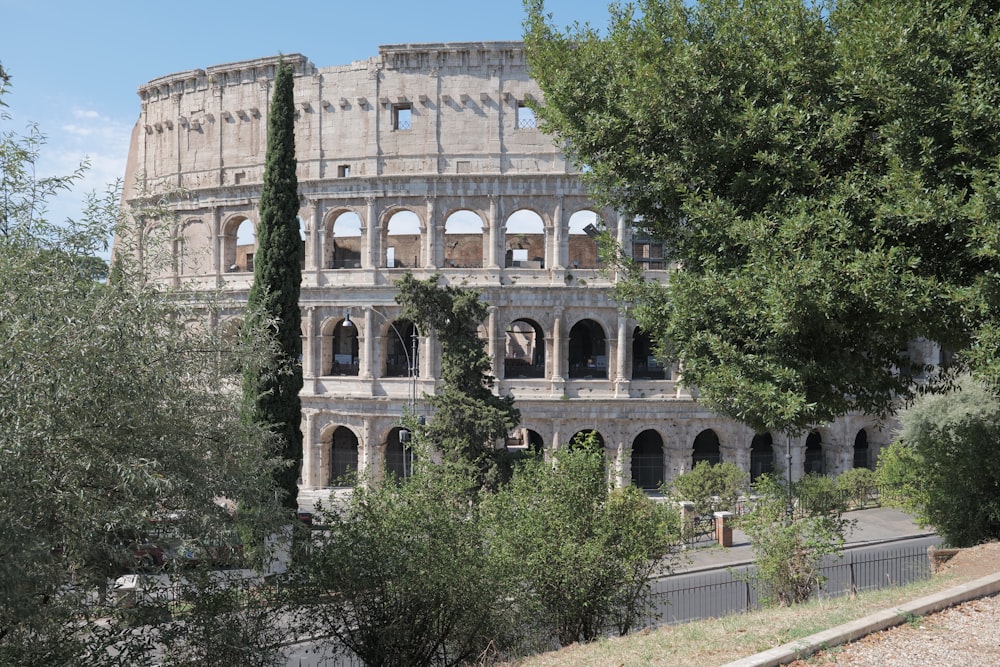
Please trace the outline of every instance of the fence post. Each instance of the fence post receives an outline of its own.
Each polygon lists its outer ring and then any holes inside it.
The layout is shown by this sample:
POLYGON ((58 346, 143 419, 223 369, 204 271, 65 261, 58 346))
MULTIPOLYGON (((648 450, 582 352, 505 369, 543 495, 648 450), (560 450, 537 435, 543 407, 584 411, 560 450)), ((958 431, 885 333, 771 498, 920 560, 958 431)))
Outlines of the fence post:
POLYGON ((715 529, 716 539, 719 545, 725 547, 731 547, 733 542, 732 537, 732 528, 730 524, 730 520, 734 513, 727 511, 722 511, 713 513, 715 520, 715 529))

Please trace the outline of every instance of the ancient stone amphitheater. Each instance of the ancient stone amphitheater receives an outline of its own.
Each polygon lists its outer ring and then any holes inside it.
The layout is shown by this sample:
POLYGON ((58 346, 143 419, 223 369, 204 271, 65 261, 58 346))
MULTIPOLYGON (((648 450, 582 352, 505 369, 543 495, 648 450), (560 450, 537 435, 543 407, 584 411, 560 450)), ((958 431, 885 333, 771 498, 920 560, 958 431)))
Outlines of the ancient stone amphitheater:
MULTIPOLYGON (((652 489, 701 460, 729 460, 754 473, 785 467, 786 435, 756 432, 702 408, 677 381, 677 368, 661 365, 651 354, 648 336, 620 312, 610 295, 614 276, 602 273, 591 226, 602 224, 643 264, 650 278, 667 279, 660 248, 615 211, 595 209, 571 164, 536 123, 530 104, 541 96, 528 71, 520 42, 384 45, 377 56, 346 65, 318 68, 300 54, 282 56, 295 70, 296 136, 304 256, 302 262, 304 464, 300 481, 305 494, 336 487, 344 473, 355 469, 371 477, 408 472, 408 455, 399 438, 399 417, 408 404, 422 411, 422 396, 435 391, 439 341, 398 318, 393 282, 409 271, 422 278, 438 272, 446 283, 476 288, 491 308, 481 327, 501 393, 514 395, 522 414, 522 425, 507 445, 554 451, 582 431, 596 431, 604 445, 613 481, 652 489)), ((185 188, 190 196, 174 206, 176 226, 168 235, 172 260, 157 279, 198 289, 223 289, 238 319, 253 276, 254 228, 263 170, 270 94, 277 56, 166 75, 140 87, 141 113, 132 135, 124 201, 134 203, 143 187, 157 182, 185 188)), ((831 472, 868 464, 888 436, 868 417, 854 415, 790 441, 792 476, 811 470, 831 472)))

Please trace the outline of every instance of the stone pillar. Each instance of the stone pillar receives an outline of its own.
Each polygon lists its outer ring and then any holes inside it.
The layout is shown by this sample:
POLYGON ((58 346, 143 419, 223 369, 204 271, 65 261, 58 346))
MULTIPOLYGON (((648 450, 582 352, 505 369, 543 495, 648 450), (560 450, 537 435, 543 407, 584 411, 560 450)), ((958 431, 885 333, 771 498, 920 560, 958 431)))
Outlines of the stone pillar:
POLYGON ((488 352, 491 362, 491 374, 496 378, 500 378, 500 359, 504 351, 502 347, 497 324, 498 320, 497 313, 497 307, 490 305, 488 312, 487 325, 488 347, 487 354, 488 352))
POLYGON ((551 386, 551 393, 553 397, 559 397, 564 394, 565 384, 565 370, 566 362, 564 358, 563 309, 557 306, 554 310, 553 327, 551 338, 551 349, 546 351, 550 353, 552 367, 551 386))
POLYGON ((440 266, 441 263, 439 259, 440 251, 443 244, 443 234, 439 235, 439 228, 436 219, 434 203, 434 199, 428 197, 425 204, 426 218, 424 222, 425 234, 425 246, 423 262, 424 267, 430 269, 440 266))
POLYGON ((383 474, 384 452, 379 441, 373 418, 365 417, 362 422, 362 436, 360 446, 364 451, 364 466, 359 462, 359 470, 363 470, 367 479, 377 482, 382 479, 383 474))
POLYGON ((361 377, 365 379, 373 379, 375 374, 374 370, 376 366, 375 350, 374 341, 376 337, 374 327, 374 316, 373 311, 369 308, 364 308, 364 328, 363 332, 358 332, 364 336, 359 343, 359 349, 361 353, 360 366, 359 372, 361 377))
POLYGON ((307 242, 305 262, 305 269, 308 271, 317 271, 324 268, 322 260, 323 254, 323 239, 325 239, 325 229, 322 228, 322 222, 323 206, 320 201, 311 201, 311 220, 307 228, 307 242))
POLYGON ((627 324, 627 319, 624 314, 619 314, 617 325, 617 332, 614 379, 614 394, 616 398, 624 397, 628 397, 630 393, 630 384, 629 379, 630 373, 627 372, 628 345, 627 324))
POLYGON ((224 240, 221 228, 221 208, 215 207, 212 211, 212 228, 213 232, 210 270, 216 274, 217 284, 221 285, 222 275, 226 269, 224 265, 224 240))
POLYGON ((367 197, 365 218, 362 222, 365 241, 362 254, 362 263, 364 268, 371 269, 381 267, 385 262, 380 256, 380 227, 377 218, 376 201, 374 197, 367 197))
POLYGON ((694 537, 694 502, 690 501, 679 501, 678 503, 680 510, 680 524, 682 542, 686 542, 694 537))
POLYGON ((732 547, 733 543, 732 534, 732 521, 733 513, 728 511, 722 511, 713 513, 715 520, 715 534, 718 544, 723 547, 732 547))
POLYGON ((487 239, 486 260, 486 268, 500 268, 499 258, 504 256, 501 250, 504 244, 504 234, 501 228, 500 211, 499 203, 496 195, 489 195, 489 210, 486 234, 487 239))
POLYGON ((317 338, 322 338, 316 335, 316 307, 310 306, 305 308, 302 319, 303 331, 303 348, 302 370, 304 378, 314 378, 318 375, 317 371, 317 367, 321 360, 320 351, 316 343, 317 338))
POLYGON ((320 464, 321 454, 318 450, 321 445, 316 443, 317 438, 313 432, 314 426, 314 414, 310 411, 303 411, 302 418, 304 423, 302 430, 303 441, 302 446, 303 457, 302 468, 300 475, 302 488, 316 488, 320 482, 320 464))
POLYGON ((568 228, 563 219, 563 209, 562 198, 558 198, 554 212, 553 227, 553 268, 558 269, 565 269, 568 263, 568 228))

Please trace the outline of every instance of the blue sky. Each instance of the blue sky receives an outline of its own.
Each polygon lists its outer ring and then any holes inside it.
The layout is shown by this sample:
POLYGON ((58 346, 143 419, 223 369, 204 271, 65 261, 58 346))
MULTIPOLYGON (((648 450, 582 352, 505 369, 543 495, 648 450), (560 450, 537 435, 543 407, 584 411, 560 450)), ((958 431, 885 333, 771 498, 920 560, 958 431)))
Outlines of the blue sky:
MULTIPOLYGON (((364 0, 357 1, 325 0, 310 3, 240 0, 229 2, 171 2, 144 0, 0 0, 0 62, 13 79, 6 101, 13 119, 0 122, 0 130, 22 132, 28 122, 35 122, 48 137, 38 175, 67 174, 86 156, 92 164, 86 183, 49 206, 52 220, 79 215, 84 191, 99 190, 123 175, 130 133, 139 113, 138 86, 167 74, 282 53, 301 53, 318 67, 341 65, 376 55, 380 44, 471 41, 520 40, 524 11, 521 0, 364 0)), ((609 0, 546 0, 546 10, 560 27, 579 22, 603 29, 607 24, 609 0)))

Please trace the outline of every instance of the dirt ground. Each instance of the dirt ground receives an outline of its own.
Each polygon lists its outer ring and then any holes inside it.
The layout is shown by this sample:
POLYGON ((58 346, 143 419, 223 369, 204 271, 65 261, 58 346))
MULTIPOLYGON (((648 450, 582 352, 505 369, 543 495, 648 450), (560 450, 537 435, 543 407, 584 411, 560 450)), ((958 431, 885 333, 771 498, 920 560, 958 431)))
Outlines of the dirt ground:
POLYGON ((959 550, 956 554, 935 570, 939 573, 951 573, 964 578, 974 579, 1000 571, 1000 542, 993 542, 959 550))

